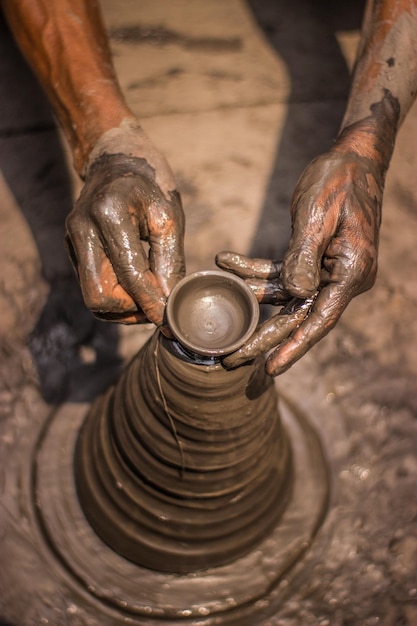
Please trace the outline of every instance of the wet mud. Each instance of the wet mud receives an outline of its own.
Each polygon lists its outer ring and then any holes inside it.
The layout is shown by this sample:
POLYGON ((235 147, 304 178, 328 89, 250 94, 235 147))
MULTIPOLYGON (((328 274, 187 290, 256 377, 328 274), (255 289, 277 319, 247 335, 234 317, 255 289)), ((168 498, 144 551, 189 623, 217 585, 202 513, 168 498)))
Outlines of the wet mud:
MULTIPOLYGON (((328 514, 310 550, 299 561, 291 577, 282 576, 275 604, 259 599, 257 626, 414 626, 417 622, 417 480, 416 319, 416 161, 415 142, 417 118, 415 109, 399 134, 385 192, 379 256, 379 274, 374 288, 351 303, 335 330, 275 383, 282 398, 307 416, 319 434, 332 479, 328 514)), ((277 259, 288 242, 288 205, 297 177, 308 161, 331 144, 339 125, 348 85, 348 68, 344 57, 355 43, 348 31, 359 27, 358 4, 314 3, 315 11, 305 14, 306 3, 281 4, 294 9, 286 21, 276 13, 279 2, 252 2, 257 23, 236 3, 240 16, 227 26, 232 40, 238 33, 246 45, 231 54, 202 57, 196 70, 193 55, 174 63, 187 71, 171 76, 172 90, 143 85, 141 101, 132 101, 178 174, 188 221, 187 259, 190 271, 206 268, 219 250, 235 249, 277 259), (203 83, 206 72, 222 72, 221 82, 203 83), (308 43, 308 61, 297 58, 299 42, 308 43), (239 71, 245 80, 226 83, 224 76, 239 71), (287 77, 283 68, 290 67, 292 92, 285 92, 287 77), (337 17, 331 28, 326 17, 332 7, 337 17), (194 92, 183 79, 191 76, 198 87, 194 92), (274 62, 285 54, 286 66, 274 62), (291 106, 280 113, 287 99, 291 106)), ((45 533, 40 527, 30 480, 34 447, 51 424, 62 424, 62 444, 46 452, 67 478, 72 462, 70 442, 89 409, 87 405, 64 404, 60 421, 41 396, 38 376, 26 342, 40 315, 48 291, 34 246, 8 193, 1 187, 2 232, 0 297, 2 316, 0 381, 0 620, 12 626, 112 626, 128 600, 117 592, 129 582, 117 574, 115 560, 100 545, 102 580, 99 586, 84 569, 90 564, 82 558, 77 576, 70 572, 65 560, 45 546, 45 533)), ((157 45, 123 46, 112 40, 123 87, 149 76, 136 57, 129 61, 125 49, 156 53, 157 45)), ((189 624, 199 624, 204 617, 206 597, 198 607, 189 608, 204 585, 192 575, 181 578, 181 589, 190 594, 187 606, 176 607, 189 624)), ((150 331, 122 329, 119 350, 127 360, 150 331)), ((148 594, 139 623, 148 626, 149 597, 158 603, 172 587, 164 580, 149 581, 148 594)), ((170 13, 173 2, 161 3, 167 29, 195 36, 192 20, 181 31, 170 13)), ((111 27, 120 25, 120 2, 114 10, 108 1, 104 3, 111 27)), ((91 381, 86 371, 76 384, 86 392, 91 381)), ((87 345, 76 351, 85 362, 93 357, 87 345)), ((206 25, 206 34, 215 37, 220 23, 206 25)), ((246 581, 257 577, 249 566, 243 572, 246 581)), ((124 612, 123 623, 135 623, 132 612, 124 612)), ((69 554, 68 535, 62 537, 63 554, 69 554)), ((257 564, 264 576, 274 562, 257 564)), ((163 17, 143 21, 151 30, 163 17)), ((233 595, 225 595, 223 607, 233 605, 233 595)), ((161 72, 168 72, 173 60, 170 55, 161 72)), ((225 3, 203 3, 218 10, 225 3)), ((70 513, 64 507, 63 514, 67 525, 70 513)), ((58 480, 48 468, 44 476, 58 480)))

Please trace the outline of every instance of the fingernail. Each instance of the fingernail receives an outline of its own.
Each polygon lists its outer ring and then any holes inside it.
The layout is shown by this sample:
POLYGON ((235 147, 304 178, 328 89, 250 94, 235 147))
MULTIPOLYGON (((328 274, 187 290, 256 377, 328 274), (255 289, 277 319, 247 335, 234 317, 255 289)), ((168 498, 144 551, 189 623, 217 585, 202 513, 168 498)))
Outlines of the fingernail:
POLYGON ((238 367, 244 363, 247 359, 244 358, 244 357, 233 355, 225 357, 226 358, 222 359, 222 363, 225 367, 227 369, 234 369, 238 367))
POLYGON ((265 366, 265 370, 266 372, 269 376, 274 377, 281 375, 291 367, 291 364, 285 365, 284 366, 274 367, 267 359, 265 366))
POLYGON ((174 337, 174 336, 171 331, 166 325, 163 325, 159 327, 159 329, 164 336, 169 339, 173 339, 174 337))

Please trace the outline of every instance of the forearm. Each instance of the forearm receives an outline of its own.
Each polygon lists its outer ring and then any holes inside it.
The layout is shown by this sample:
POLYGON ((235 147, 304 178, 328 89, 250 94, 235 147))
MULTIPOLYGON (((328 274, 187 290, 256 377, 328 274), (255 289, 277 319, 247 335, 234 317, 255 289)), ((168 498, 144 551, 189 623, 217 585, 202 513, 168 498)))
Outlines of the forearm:
POLYGON ((16 41, 45 89, 73 151, 75 168, 81 174, 92 150, 101 136, 108 131, 119 126, 122 120, 133 117, 122 96, 115 74, 97 0, 2 0, 2 6, 16 41))
POLYGON ((341 129, 341 138, 348 136, 355 143, 359 153, 373 158, 375 150, 385 170, 388 166, 394 145, 396 133, 413 102, 417 91, 417 0, 368 0, 349 98, 341 129), (376 140, 381 144, 375 147, 376 140))

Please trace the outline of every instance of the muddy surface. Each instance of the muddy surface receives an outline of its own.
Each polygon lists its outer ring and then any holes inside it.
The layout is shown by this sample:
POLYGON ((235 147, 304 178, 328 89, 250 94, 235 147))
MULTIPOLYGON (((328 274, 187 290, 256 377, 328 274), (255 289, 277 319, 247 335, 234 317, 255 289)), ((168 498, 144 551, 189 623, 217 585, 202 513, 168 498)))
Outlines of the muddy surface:
MULTIPOLYGON (((213 267, 215 255, 221 248, 279 257, 288 239, 288 202, 291 188, 307 161, 329 145, 340 118, 357 37, 358 12, 352 4, 347 15, 340 9, 326 19, 307 2, 291 3, 292 13, 276 15, 273 2, 259 2, 257 17, 242 2, 142 2, 139 16, 136 2, 103 1, 107 26, 119 35, 112 40, 117 69, 132 108, 143 118, 145 129, 168 158, 178 178, 187 216, 186 257, 189 271, 213 267)), ((383 210, 378 279, 374 288, 351 303, 334 331, 276 382, 279 392, 306 414, 321 435, 332 478, 331 500, 326 520, 311 549, 282 587, 287 592, 273 611, 261 605, 255 626, 414 626, 417 622, 417 350, 416 153, 417 111, 414 107, 400 132, 388 178, 383 210)), ((47 302, 54 281, 44 267, 55 268, 45 249, 56 250, 58 226, 45 213, 32 234, 4 180, 0 188, 1 249, 0 424, 0 616, 14 626, 49 624, 56 626, 115 625, 115 616, 73 589, 75 584, 48 550, 33 519, 30 478, 31 455, 40 428, 66 397, 65 414, 77 420, 85 405, 116 375, 120 359, 127 360, 153 331, 149 326, 108 331, 99 321, 91 327, 76 305, 72 316, 66 297, 52 299, 53 312, 44 332, 51 351, 41 355, 47 372, 57 373, 57 358, 64 373, 52 385, 61 391, 51 398, 45 395, 45 374, 31 354, 29 338, 47 302), (44 247, 41 255, 34 242, 44 247)), ((0 136, 3 155, 18 162, 22 152, 9 149, 16 127, 0 136)), ((15 185, 23 185, 25 170, 16 170, 15 185)), ((25 199, 32 198, 41 186, 27 187, 25 199)), ((37 152, 37 165, 50 148, 49 144, 37 152)), ((59 256, 59 273, 66 276, 66 263, 59 256)), ((35 170, 30 180, 43 180, 35 170)), ((54 215, 55 195, 49 214, 54 215)))

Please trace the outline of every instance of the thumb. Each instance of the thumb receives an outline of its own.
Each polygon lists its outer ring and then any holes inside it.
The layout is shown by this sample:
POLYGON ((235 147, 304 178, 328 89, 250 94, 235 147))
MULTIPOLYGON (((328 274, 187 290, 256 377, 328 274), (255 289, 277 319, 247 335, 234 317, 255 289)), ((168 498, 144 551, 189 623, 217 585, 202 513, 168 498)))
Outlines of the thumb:
POLYGON ((322 253, 322 242, 311 236, 306 236, 305 232, 295 231, 290 241, 289 246, 284 258, 281 274, 281 281, 285 290, 295 297, 304 298, 311 297, 317 291, 320 281, 320 272, 322 253))

